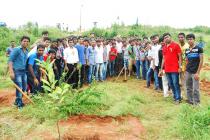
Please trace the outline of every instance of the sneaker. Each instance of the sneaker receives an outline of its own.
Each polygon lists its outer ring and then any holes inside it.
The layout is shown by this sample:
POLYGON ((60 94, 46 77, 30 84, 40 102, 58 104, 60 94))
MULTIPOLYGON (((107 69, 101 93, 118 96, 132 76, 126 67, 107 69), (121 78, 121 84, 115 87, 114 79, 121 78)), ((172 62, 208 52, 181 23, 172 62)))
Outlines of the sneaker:
POLYGON ((169 97, 169 94, 164 94, 165 99, 167 97, 169 97))
POLYGON ((15 106, 17 106, 18 105, 16 101, 12 104, 15 106))
POLYGON ((181 103, 179 100, 174 101, 175 104, 178 105, 181 103))
POLYGON ((194 102, 193 105, 196 106, 200 106, 200 102, 194 102))
POLYGON ((193 105, 193 102, 192 102, 188 100, 186 100, 186 103, 192 105, 193 105))

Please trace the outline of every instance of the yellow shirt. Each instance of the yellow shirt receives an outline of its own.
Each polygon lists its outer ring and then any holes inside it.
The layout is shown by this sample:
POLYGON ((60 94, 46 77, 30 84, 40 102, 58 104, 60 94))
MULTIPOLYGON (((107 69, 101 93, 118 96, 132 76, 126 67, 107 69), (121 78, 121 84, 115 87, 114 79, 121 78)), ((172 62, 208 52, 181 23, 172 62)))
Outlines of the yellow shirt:
POLYGON ((182 72, 186 71, 186 60, 185 51, 188 47, 189 49, 189 45, 190 44, 186 43, 182 46, 183 45, 179 44, 181 48, 182 54, 182 72))

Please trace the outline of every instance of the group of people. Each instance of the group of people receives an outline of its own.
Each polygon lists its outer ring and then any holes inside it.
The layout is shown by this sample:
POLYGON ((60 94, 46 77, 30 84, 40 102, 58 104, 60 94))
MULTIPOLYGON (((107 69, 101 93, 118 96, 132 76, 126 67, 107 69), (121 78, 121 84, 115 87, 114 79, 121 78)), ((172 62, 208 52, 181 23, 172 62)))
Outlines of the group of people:
MULTIPOLYGON (((164 33, 161 37, 157 34, 152 35, 150 38, 144 36, 142 39, 134 37, 130 38, 121 38, 119 37, 111 39, 97 38, 93 36, 89 37, 77 36, 70 36, 66 38, 62 38, 51 40, 48 36, 48 32, 45 30, 42 34, 42 38, 35 42, 29 50, 30 39, 27 35, 21 38, 19 47, 15 47, 14 42, 11 42, 11 47, 7 49, 7 55, 9 58, 9 73, 12 80, 24 91, 29 91, 34 94, 38 92, 42 91, 42 80, 41 82, 42 72, 38 64, 37 60, 44 61, 48 60, 53 61, 53 72, 54 70, 56 80, 58 80, 62 77, 62 73, 66 72, 65 81, 73 87, 71 88, 80 88, 85 84, 91 84, 94 80, 97 82, 103 82, 109 77, 115 77, 124 69, 128 76, 135 77, 146 81, 146 87, 149 88, 153 80, 154 84, 154 91, 163 92, 163 97, 169 97, 168 91, 172 90, 174 100, 177 105, 182 101, 181 87, 185 93, 186 92, 188 104, 200 104, 199 81, 199 77, 203 62, 203 48, 197 45, 195 41, 195 34, 190 34, 186 35, 183 33, 178 33, 178 43, 172 40, 170 33, 164 33)), ((23 107, 22 94, 16 89, 16 99, 15 103, 19 108, 23 107)))

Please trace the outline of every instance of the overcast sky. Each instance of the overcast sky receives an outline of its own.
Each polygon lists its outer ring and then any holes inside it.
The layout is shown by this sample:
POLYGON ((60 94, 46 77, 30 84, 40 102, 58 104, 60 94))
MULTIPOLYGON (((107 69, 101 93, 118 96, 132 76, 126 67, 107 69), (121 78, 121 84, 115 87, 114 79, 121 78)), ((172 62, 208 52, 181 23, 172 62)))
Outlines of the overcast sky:
POLYGON ((137 16, 140 24, 153 25, 168 25, 174 27, 193 27, 197 25, 201 25, 210 26, 210 11, 209 7, 210 3, 208 0, 0 0, 0 21, 6 22, 9 27, 17 27, 24 24, 29 21, 35 22, 36 21, 41 25, 45 25, 56 26, 56 23, 65 23, 66 27, 67 23, 71 30, 79 29, 80 17, 80 7, 82 12, 82 28, 87 29, 93 27, 93 23, 94 21, 98 22, 98 27, 109 27, 112 23, 117 22, 117 18, 119 15, 119 23, 123 22, 128 25, 136 23, 137 16))

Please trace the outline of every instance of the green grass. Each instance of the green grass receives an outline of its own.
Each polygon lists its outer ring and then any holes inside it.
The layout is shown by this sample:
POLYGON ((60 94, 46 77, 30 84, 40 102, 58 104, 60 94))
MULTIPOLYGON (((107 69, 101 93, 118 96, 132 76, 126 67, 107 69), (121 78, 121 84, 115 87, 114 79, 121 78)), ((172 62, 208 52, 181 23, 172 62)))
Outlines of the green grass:
POLYGON ((210 105, 209 108, 205 107, 194 108, 189 106, 183 106, 179 116, 179 133, 182 134, 182 138, 185 139, 200 140, 205 140, 210 139, 210 105))
MULTIPOLYGON (((208 107, 210 104, 210 97, 201 93, 201 107, 192 107, 184 103, 177 105, 173 104, 172 97, 167 98, 163 98, 162 94, 154 92, 154 90, 144 88, 145 82, 132 79, 125 83, 120 82, 116 83, 112 82, 106 82, 98 84, 93 91, 101 94, 100 99, 94 96, 88 99, 87 102, 83 102, 77 105, 84 104, 77 108, 73 108, 72 111, 76 114, 84 113, 85 114, 95 114, 101 116, 107 115, 114 116, 118 116, 131 114, 139 119, 145 128, 147 132, 145 139, 149 139, 153 140, 160 139, 169 139, 173 140, 178 139, 191 139, 194 131, 194 126, 189 124, 199 121, 194 118, 203 118, 208 107), (89 101, 92 101, 97 102, 102 102, 98 105, 94 106, 87 106, 89 101), (182 117, 187 113, 190 117, 182 117), (184 129, 186 131, 179 131, 184 129)), ((14 135, 19 130, 19 126, 27 124, 21 131, 21 133, 16 135, 21 136, 29 134, 33 131, 40 131, 45 128, 52 133, 56 133, 55 123, 58 119, 65 118, 66 112, 62 116, 61 112, 54 111, 46 107, 42 102, 38 102, 34 105, 29 105, 24 108, 20 111, 10 107, 6 108, 0 108, 0 122, 1 126, 0 133, 0 137, 3 132, 5 136, 10 136, 14 131, 14 135), (6 120, 10 120, 11 118, 15 120, 6 122, 6 120)), ((202 127, 198 126, 200 127, 195 127, 198 133, 192 138, 194 139, 198 138, 199 134, 206 137, 199 137, 201 140, 209 137, 209 135, 207 127, 202 127)), ((198 122, 201 124, 206 121, 202 121, 198 122)))
POLYGON ((0 89, 2 89, 11 88, 12 84, 12 83, 8 76, 8 67, 7 63, 8 59, 3 52, 0 52, 0 89))

